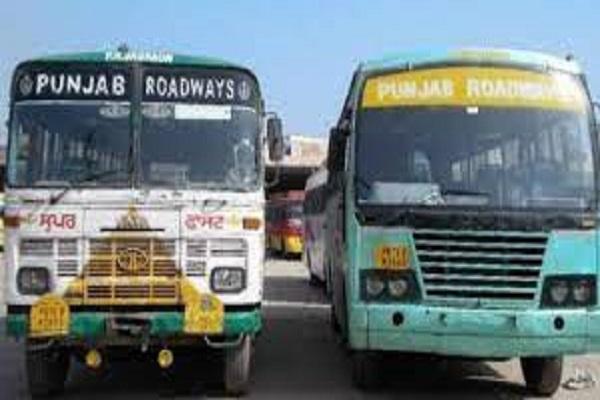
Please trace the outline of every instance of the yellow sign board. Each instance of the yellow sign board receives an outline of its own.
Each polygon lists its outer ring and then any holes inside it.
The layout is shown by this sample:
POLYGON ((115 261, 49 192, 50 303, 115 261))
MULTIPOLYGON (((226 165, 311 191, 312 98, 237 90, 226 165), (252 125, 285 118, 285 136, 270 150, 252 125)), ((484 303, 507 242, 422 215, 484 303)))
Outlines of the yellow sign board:
POLYGON ((60 297, 52 295, 46 295, 33 305, 30 311, 30 324, 29 329, 31 337, 41 337, 64 336, 68 334, 70 319, 70 312, 67 303, 60 297))
POLYGON ((574 76, 556 71, 545 73, 518 69, 481 67, 448 67, 399 72, 374 77, 367 80, 361 102, 362 108, 376 108, 406 106, 450 106, 529 107, 581 111, 586 110, 586 98, 584 92, 574 76))
POLYGON ((374 249, 374 259, 376 268, 397 270, 406 269, 409 267, 409 248, 405 245, 380 245, 374 249))
POLYGON ((188 334, 198 335, 211 334, 221 334, 224 329, 224 306, 218 297, 211 294, 200 294, 190 282, 183 280, 181 286, 181 292, 185 306, 184 319, 184 332, 188 334))

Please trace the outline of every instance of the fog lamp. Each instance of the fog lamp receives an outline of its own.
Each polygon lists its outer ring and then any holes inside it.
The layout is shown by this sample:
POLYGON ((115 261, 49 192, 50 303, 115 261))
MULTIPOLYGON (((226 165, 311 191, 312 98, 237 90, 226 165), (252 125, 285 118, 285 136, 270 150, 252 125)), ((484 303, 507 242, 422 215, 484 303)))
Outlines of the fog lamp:
POLYGON ((101 353, 97 350, 95 349, 91 349, 86 353, 85 358, 85 363, 88 368, 93 369, 97 369, 102 365, 103 359, 101 353))
POLYGON ((159 366, 163 369, 166 369, 171 367, 174 361, 174 356, 172 351, 168 349, 163 349, 158 353, 157 358, 157 362, 159 366))

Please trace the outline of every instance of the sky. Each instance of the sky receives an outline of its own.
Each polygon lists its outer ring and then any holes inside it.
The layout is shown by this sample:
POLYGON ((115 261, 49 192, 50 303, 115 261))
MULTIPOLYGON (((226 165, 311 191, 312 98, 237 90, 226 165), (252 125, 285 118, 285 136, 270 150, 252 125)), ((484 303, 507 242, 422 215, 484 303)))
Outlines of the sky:
POLYGON ((268 109, 277 112, 283 118, 285 133, 324 136, 336 120, 353 71, 360 61, 406 50, 486 46, 536 50, 563 56, 572 53, 585 69, 592 94, 600 99, 600 0, 504 0, 500 1, 438 0, 403 1, 395 0, 304 0, 190 1, 116 0, 89 1, 73 0, 19 0, 4 2, 0 19, 0 118, 6 119, 9 95, 8 90, 12 70, 19 61, 42 55, 63 52, 116 49, 121 42, 136 50, 162 50, 188 54, 220 57, 248 66, 258 75, 268 109))

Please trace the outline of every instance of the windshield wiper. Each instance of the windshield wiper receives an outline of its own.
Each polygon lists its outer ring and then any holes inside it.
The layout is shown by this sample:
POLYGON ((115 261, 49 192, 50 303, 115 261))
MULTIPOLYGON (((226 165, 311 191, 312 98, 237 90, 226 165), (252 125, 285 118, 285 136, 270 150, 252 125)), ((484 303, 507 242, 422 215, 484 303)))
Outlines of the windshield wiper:
POLYGON ((69 181, 66 187, 58 193, 51 197, 49 201, 51 205, 55 205, 72 189, 77 185, 94 180, 95 180, 119 173, 124 172, 122 169, 117 169, 115 170, 110 170, 98 172, 91 173, 73 181, 69 181))

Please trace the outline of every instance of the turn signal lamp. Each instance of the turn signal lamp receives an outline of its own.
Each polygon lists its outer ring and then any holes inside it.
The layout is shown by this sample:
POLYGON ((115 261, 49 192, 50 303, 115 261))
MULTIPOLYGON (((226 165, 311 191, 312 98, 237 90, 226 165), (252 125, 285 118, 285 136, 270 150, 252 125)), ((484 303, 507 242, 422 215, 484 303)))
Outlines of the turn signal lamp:
POLYGON ((261 226, 261 220, 258 218, 250 217, 246 217, 244 218, 243 219, 243 229, 246 230, 259 230, 261 226))
POLYGON ((19 215, 4 215, 3 218, 4 227, 9 228, 18 228, 20 227, 21 219, 19 215))

